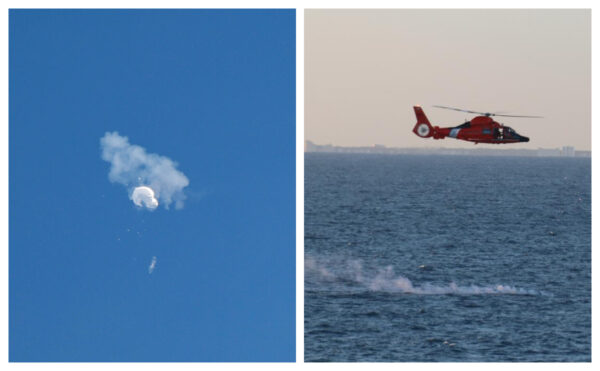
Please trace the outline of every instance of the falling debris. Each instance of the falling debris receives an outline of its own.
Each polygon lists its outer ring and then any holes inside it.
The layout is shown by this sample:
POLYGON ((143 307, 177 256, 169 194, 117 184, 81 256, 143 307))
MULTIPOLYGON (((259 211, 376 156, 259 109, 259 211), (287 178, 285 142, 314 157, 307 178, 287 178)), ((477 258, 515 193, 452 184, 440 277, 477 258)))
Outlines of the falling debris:
POLYGON ((151 274, 152 274, 156 266, 157 260, 156 256, 153 256, 152 260, 148 268, 148 273, 151 274))
POLYGON ((128 188, 130 199, 137 205, 152 210, 158 206, 159 202, 167 209, 174 202, 176 210, 182 208, 184 204, 185 196, 183 189, 189 185, 189 180, 181 171, 177 170, 177 163, 166 157, 151 153, 147 153, 143 147, 130 144, 127 137, 121 136, 116 132, 107 132, 101 139, 102 159, 110 163, 109 181, 122 184, 128 188))

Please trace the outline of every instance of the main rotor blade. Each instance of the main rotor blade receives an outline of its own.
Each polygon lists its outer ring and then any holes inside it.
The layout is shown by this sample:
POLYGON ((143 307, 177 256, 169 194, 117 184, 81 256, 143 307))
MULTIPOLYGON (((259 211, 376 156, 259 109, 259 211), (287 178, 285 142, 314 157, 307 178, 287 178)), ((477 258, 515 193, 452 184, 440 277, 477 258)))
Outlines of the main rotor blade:
POLYGON ((509 117, 513 117, 530 118, 544 118, 541 116, 537 116, 519 115, 514 115, 496 114, 492 113, 491 116, 496 116, 509 117))
POLYGON ((435 105, 432 107, 447 109, 463 112, 478 114, 482 114, 487 115, 488 113, 481 112, 469 110, 462 109, 450 107, 435 105))
POLYGON ((542 116, 538 116, 518 115, 511 115, 495 113, 487 112, 483 112, 468 110, 450 107, 437 105, 434 105, 433 107, 446 109, 476 114, 479 114, 487 116, 492 116, 511 117, 532 118, 543 118, 542 116))

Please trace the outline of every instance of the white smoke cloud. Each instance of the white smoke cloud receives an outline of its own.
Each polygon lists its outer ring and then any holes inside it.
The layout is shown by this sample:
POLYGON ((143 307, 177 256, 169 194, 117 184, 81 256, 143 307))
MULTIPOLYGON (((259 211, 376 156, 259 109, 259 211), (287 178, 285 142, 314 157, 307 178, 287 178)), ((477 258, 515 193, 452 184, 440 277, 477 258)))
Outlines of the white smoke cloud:
POLYGON ((102 159, 111 164, 109 178, 110 182, 116 182, 128 187, 130 198, 135 204, 153 210, 161 203, 168 209, 172 202, 175 206, 178 210, 183 207, 185 198, 183 190, 189 184, 189 180, 181 171, 177 170, 177 163, 166 157, 151 153, 147 153, 143 147, 130 144, 127 137, 121 136, 116 132, 107 132, 101 139, 102 159))

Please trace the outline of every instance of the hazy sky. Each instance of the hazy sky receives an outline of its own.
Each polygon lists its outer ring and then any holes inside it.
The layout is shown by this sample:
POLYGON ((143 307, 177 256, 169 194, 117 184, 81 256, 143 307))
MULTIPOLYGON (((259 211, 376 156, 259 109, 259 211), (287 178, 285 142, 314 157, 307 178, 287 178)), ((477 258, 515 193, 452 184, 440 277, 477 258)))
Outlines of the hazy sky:
POLYGON ((473 117, 469 114, 433 108, 434 104, 484 111, 545 116, 542 119, 502 118, 498 121, 531 138, 531 142, 504 146, 479 144, 491 148, 550 148, 571 145, 581 150, 591 150, 591 12, 587 10, 307 10, 305 16, 305 138, 316 143, 349 146, 381 144, 388 146, 473 148, 474 144, 449 138, 444 140, 422 139, 411 132, 416 121, 412 105, 422 105, 432 124, 442 126, 455 126, 473 117))

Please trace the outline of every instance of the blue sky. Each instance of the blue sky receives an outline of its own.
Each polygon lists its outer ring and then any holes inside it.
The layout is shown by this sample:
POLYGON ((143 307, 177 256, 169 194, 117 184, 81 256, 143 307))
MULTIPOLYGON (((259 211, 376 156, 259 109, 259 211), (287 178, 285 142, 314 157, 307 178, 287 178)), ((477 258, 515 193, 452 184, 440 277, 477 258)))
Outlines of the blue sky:
POLYGON ((295 12, 291 10, 72 11, 12 10, 9 15, 9 191, 9 357, 11 361, 294 361, 295 354, 295 12), (131 143, 173 160, 189 180, 183 210, 159 208, 152 212, 137 208, 129 198, 126 186, 108 180, 109 164, 100 158, 100 138, 109 130, 128 137, 131 143), (154 255, 158 259, 152 275, 147 270, 154 255))

